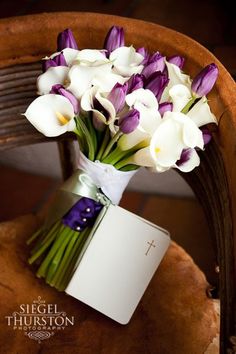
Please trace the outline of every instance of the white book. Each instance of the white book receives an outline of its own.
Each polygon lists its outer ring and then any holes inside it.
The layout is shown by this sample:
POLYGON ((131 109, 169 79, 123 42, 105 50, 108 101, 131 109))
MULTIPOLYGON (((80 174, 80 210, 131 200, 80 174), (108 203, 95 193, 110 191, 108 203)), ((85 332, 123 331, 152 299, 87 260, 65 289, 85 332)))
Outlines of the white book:
POLYGON ((110 205, 106 213, 93 236, 75 271, 73 276, 65 291, 69 294, 116 321, 122 324, 128 323, 149 283, 162 259, 169 245, 170 241, 169 233, 161 228, 118 206, 110 205))

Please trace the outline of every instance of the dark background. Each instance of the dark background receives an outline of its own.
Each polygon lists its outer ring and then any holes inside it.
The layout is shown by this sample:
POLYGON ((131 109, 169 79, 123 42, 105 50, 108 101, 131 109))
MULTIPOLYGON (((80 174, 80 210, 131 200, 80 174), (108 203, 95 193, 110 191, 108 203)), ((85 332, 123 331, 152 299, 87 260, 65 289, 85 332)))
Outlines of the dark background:
POLYGON ((2 0, 0 3, 0 17, 18 16, 28 14, 45 12, 66 11, 98 12, 112 14, 146 20, 177 30, 188 35, 202 44, 215 54, 218 59, 222 62, 234 77, 236 77, 236 13, 234 10, 235 0, 150 0, 89 0, 85 1, 73 0, 2 0))

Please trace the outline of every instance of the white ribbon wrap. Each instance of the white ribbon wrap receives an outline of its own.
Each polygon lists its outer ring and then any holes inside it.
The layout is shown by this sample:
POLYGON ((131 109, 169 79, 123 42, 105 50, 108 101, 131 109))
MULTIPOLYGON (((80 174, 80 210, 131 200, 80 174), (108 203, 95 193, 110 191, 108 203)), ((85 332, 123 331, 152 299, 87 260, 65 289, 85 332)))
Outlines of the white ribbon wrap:
POLYGON ((125 172, 117 170, 114 166, 107 164, 102 163, 99 161, 92 162, 92 161, 88 159, 80 152, 79 154, 78 167, 81 171, 82 170, 89 175, 97 187, 101 189, 104 194, 110 199, 112 203, 116 205, 119 204, 121 198, 124 190, 132 177, 138 170, 130 171, 125 172))

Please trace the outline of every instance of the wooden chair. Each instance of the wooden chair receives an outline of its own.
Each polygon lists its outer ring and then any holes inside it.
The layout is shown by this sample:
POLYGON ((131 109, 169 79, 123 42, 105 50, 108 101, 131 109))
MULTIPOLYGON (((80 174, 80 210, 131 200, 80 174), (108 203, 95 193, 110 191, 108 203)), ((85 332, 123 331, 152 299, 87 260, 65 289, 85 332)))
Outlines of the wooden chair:
MULTIPOLYGON (((219 78, 213 91, 210 95, 210 105, 219 121, 219 129, 213 134, 214 138, 206 154, 202 154, 200 167, 191 173, 184 176, 201 202, 207 218, 215 247, 219 270, 219 284, 221 307, 221 326, 220 343, 221 353, 234 353, 236 340, 236 290, 235 286, 236 272, 235 248, 236 244, 236 166, 235 162, 236 140, 236 102, 235 83, 227 71, 210 52, 196 42, 185 36, 172 30, 157 25, 136 20, 104 15, 85 13, 53 13, 7 19, 0 20, 0 91, 1 95, 0 104, 0 150, 24 145, 47 141, 45 137, 38 133, 20 114, 35 96, 35 79, 40 71, 39 60, 55 50, 55 41, 57 33, 68 27, 72 29, 79 43, 79 48, 90 47, 97 48, 101 47, 107 29, 115 24, 125 28, 127 41, 137 47, 145 45, 151 50, 158 50, 166 55, 180 54, 186 57, 186 71, 193 76, 202 68, 213 61, 218 65, 220 72, 219 78)), ((75 157, 70 136, 56 138, 59 148, 64 179, 68 177, 75 168, 75 157)), ((114 349, 113 353, 122 353, 114 349)))

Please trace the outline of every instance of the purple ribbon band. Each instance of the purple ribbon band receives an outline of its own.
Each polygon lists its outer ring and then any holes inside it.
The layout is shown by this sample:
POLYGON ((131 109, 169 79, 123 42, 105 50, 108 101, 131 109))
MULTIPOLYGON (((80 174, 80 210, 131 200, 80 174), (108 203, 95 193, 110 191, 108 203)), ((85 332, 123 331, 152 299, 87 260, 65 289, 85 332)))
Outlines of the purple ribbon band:
POLYGON ((82 197, 64 216, 62 219, 63 224, 67 226, 76 231, 81 231, 85 229, 85 228, 89 226, 93 226, 97 217, 99 213, 103 207, 103 205, 97 202, 92 199, 86 197, 82 197))

